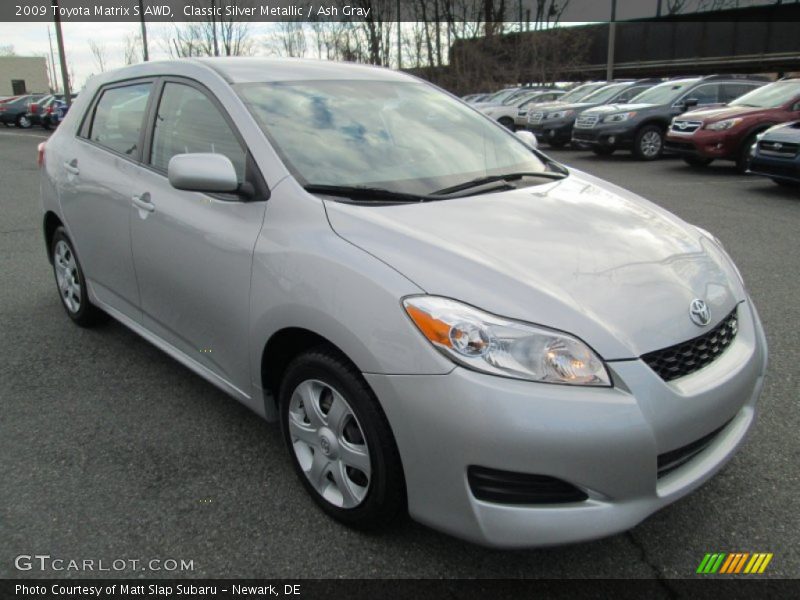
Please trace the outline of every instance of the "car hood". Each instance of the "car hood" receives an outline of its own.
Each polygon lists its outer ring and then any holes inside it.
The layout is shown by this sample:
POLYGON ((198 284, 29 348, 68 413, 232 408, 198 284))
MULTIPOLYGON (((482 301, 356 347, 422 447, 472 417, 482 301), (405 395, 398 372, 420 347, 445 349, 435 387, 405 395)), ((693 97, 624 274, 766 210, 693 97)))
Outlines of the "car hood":
POLYGON ((451 297, 499 315, 570 332, 587 342, 607 360, 630 358, 698 336, 725 317, 745 295, 734 268, 722 250, 699 230, 644 199, 585 173, 575 172, 565 180, 527 188, 443 201, 394 206, 372 207, 325 200, 330 223, 336 234, 391 266, 430 294, 451 297), (690 322, 689 306, 694 297, 706 300, 713 316, 710 325, 702 329, 690 322))
POLYGON ((764 133, 762 139, 773 141, 796 143, 800 143, 800 121, 794 121, 773 126, 764 133))
POLYGON ((589 109, 586 112, 605 114, 620 112, 635 111, 645 111, 651 109, 658 108, 663 105, 644 103, 623 103, 621 104, 610 104, 597 106, 589 109))

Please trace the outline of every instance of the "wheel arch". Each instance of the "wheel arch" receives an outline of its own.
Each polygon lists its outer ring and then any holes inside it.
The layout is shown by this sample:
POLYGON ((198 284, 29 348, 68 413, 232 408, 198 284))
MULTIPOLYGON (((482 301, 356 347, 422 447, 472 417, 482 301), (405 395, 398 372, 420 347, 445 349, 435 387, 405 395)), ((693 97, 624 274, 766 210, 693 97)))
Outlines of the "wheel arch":
POLYGON ((52 211, 47 211, 44 216, 43 221, 43 230, 46 247, 46 251, 48 259, 51 264, 53 259, 51 251, 53 237, 58 227, 63 227, 64 225, 60 218, 52 211))

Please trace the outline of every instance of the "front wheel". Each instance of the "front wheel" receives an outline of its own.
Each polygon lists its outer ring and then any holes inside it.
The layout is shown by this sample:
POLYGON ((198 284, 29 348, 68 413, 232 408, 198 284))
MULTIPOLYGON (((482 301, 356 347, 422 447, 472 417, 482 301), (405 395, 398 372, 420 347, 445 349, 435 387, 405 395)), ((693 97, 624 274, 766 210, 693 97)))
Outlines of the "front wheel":
POLYGON ((23 129, 28 129, 32 127, 32 120, 25 115, 20 115, 16 121, 16 126, 23 129))
POLYGON ((105 314, 90 302, 88 298, 86 283, 82 268, 72 244, 63 227, 59 227, 55 231, 51 246, 51 255, 55 277, 61 302, 69 317, 78 325, 84 327, 92 326, 104 319, 105 314))
POLYGON ((685 156, 683 158, 684 162, 690 166, 697 168, 706 167, 712 163, 713 159, 709 158, 694 156, 685 156))
POLYGON ((752 135, 745 139, 745 140, 740 147, 736 159, 736 170, 742 174, 746 173, 749 167, 751 156, 751 151, 753 146, 756 142, 756 135, 752 135))
POLYGON ((654 125, 648 125, 641 128, 636 134, 633 147, 633 155, 640 160, 654 160, 659 158, 663 152, 663 141, 664 133, 660 126, 654 125))
POLYGON ((326 347, 321 347, 298 356, 288 367, 279 394, 282 431, 295 471, 309 494, 327 515, 349 526, 361 529, 373 529, 388 525, 405 509, 406 497, 402 466, 392 432, 375 396, 357 369, 339 353, 326 347))

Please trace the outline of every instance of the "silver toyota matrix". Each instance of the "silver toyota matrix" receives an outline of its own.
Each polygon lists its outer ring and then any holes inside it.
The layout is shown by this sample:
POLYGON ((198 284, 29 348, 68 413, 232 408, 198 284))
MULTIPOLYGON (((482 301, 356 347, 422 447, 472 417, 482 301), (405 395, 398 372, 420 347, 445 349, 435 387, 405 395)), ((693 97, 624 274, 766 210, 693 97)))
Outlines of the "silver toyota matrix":
POLYGON ((57 131, 40 149, 44 234, 61 301, 70 319, 86 327, 109 314, 269 421, 279 421, 291 461, 306 491, 328 515, 352 527, 375 528, 408 511, 415 520, 462 538, 494 547, 529 547, 587 540, 623 531, 706 482, 732 457, 752 426, 768 358, 763 329, 738 271, 717 238, 636 195, 588 174, 561 165, 497 123, 432 85, 392 70, 328 62, 236 58, 153 62, 129 67, 91 79, 57 131))

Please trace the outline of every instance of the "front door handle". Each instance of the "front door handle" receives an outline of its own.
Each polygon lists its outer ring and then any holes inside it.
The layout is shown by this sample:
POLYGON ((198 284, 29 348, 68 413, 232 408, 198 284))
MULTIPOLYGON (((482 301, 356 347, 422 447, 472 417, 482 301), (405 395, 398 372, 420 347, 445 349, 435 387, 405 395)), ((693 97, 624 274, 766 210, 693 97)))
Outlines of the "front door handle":
POLYGON ((77 159, 73 159, 72 161, 64 162, 64 169, 70 174, 75 175, 79 175, 80 171, 77 165, 77 159))
POLYGON ((141 195, 135 195, 132 197, 132 201, 135 206, 140 209, 149 212, 154 212, 155 207, 151 201, 149 193, 145 193, 141 195))

